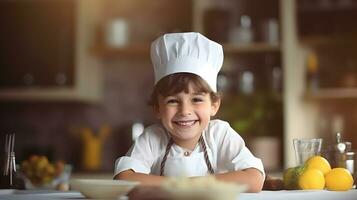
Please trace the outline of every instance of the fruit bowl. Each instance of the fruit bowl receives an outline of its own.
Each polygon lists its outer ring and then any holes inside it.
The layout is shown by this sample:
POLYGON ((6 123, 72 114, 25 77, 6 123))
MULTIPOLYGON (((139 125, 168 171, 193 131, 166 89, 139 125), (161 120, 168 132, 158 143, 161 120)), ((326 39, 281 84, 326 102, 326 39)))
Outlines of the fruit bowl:
POLYGON ((20 176, 23 180, 26 189, 51 189, 68 190, 69 186, 69 180, 72 170, 72 166, 63 162, 64 161, 59 161, 52 163, 48 161, 47 157, 43 156, 33 155, 28 160, 24 160, 19 167, 20 176))
POLYGON ((34 183, 28 178, 25 175, 21 174, 21 176, 23 180, 25 185, 25 189, 51 189, 64 190, 64 191, 68 190, 70 175, 71 177, 72 166, 67 164, 68 165, 65 165, 63 172, 48 182, 38 184, 34 183))

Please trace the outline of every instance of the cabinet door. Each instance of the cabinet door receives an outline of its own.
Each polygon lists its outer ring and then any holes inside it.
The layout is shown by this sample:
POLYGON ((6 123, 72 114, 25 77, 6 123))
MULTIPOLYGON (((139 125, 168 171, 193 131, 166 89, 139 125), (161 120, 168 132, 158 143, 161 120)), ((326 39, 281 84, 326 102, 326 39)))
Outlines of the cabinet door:
POLYGON ((357 1, 345 0, 336 1, 328 0, 300 0, 296 1, 297 11, 297 22, 298 34, 300 38, 304 39, 308 39, 308 37, 329 37, 350 36, 354 38, 357 32, 357 27, 355 24, 355 20, 357 17, 357 1))
POLYGON ((56 0, 52 1, 40 0, 20 0, 14 1, 6 0, 0 2, 0 27, 1 25, 0 38, 1 43, 0 50, 0 87, 15 88, 13 87, 34 86, 46 87, 61 86, 72 86, 74 81, 74 76, 75 40, 74 34, 75 18, 75 1, 67 0, 56 0))

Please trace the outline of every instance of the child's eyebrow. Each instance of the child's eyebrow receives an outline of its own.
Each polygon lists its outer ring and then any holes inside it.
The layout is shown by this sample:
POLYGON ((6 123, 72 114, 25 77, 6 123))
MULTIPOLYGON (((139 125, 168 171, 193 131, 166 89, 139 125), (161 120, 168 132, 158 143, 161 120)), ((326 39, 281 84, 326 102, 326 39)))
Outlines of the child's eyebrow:
POLYGON ((193 93, 193 95, 205 95, 207 93, 205 92, 197 92, 193 93))
POLYGON ((167 96, 163 96, 163 98, 175 98, 177 96, 173 95, 169 95, 167 96))

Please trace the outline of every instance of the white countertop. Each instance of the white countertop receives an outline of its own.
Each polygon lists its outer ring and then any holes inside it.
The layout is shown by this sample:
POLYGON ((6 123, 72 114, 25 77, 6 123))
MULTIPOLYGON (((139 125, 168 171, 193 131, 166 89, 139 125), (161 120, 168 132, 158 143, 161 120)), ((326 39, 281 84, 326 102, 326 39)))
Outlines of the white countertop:
POLYGON ((357 200, 357 190, 353 189, 355 190, 351 190, 343 192, 339 192, 323 190, 295 190, 267 191, 263 191, 260 193, 242 193, 240 197, 239 196, 239 200, 321 200, 357 200))
MULTIPOLYGON (((263 191, 259 193, 243 193, 236 199, 243 200, 321 200, 319 199, 327 200, 357 200, 357 189, 344 192, 338 192, 323 190, 318 190, 314 191, 310 190, 294 190, 288 191, 284 190, 280 191, 263 191)), ((0 200, 23 200, 29 199, 33 200, 52 199, 64 199, 68 200, 73 199, 86 199, 83 195, 76 191, 63 192, 52 190, 0 190, 0 200)), ((128 199, 125 197, 119 199, 121 200, 128 199)))

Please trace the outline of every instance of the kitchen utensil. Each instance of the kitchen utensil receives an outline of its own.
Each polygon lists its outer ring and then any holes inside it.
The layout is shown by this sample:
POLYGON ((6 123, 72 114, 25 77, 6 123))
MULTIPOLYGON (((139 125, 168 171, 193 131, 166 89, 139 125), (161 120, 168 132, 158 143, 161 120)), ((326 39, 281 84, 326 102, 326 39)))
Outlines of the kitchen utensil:
POLYGON ((354 164, 355 166, 355 153, 356 152, 352 151, 352 143, 350 142, 344 141, 342 137, 342 134, 338 132, 337 134, 336 132, 336 142, 333 147, 334 158, 333 163, 333 167, 341 167, 345 168, 350 171, 351 174, 354 175, 355 169, 354 164))
POLYGON ((16 165, 14 148, 15 140, 15 135, 14 133, 12 134, 6 134, 5 139, 5 143, 4 147, 5 153, 5 157, 3 165, 3 175, 7 182, 7 176, 9 181, 9 182, 5 184, 9 184, 10 188, 14 186, 14 177, 16 170, 16 165))
POLYGON ((7 170, 8 164, 7 164, 8 162, 8 158, 7 160, 8 156, 8 134, 6 134, 5 138, 4 153, 4 158, 3 169, 2 167, 3 171, 3 176, 6 176, 8 169, 7 170))
POLYGON ((310 139, 293 139, 294 148, 295 152, 296 160, 297 165, 303 165, 305 161, 311 157, 316 155, 320 155, 322 143, 322 139, 320 138, 314 138, 310 139))

